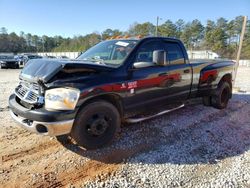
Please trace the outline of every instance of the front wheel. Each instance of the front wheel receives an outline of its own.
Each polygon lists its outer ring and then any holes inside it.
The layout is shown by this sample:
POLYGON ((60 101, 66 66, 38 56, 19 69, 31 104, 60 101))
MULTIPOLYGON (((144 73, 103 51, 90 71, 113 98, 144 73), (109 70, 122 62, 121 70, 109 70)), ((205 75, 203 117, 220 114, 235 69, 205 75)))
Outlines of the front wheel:
POLYGON ((116 107, 110 103, 105 101, 95 101, 87 105, 80 110, 77 115, 72 130, 71 135, 74 140, 81 146, 87 149, 96 149, 108 144, 115 136, 118 129, 120 125, 120 116, 118 111, 116 107))
POLYGON ((229 100, 232 94, 232 91, 230 86, 228 82, 222 82, 218 87, 215 93, 215 95, 213 95, 211 99, 212 105, 214 107, 218 109, 222 109, 226 108, 229 100))

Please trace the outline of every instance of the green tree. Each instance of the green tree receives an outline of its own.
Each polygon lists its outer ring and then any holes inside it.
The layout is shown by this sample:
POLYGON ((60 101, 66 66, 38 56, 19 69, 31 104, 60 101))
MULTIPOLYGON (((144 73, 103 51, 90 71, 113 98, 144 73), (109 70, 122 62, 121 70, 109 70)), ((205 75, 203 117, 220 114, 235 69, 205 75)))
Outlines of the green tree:
POLYGON ((96 33, 92 33, 84 36, 75 36, 71 39, 72 38, 68 38, 65 40, 58 46, 53 49, 53 51, 85 51, 89 48, 101 41, 101 35, 100 35, 96 33))
POLYGON ((184 30, 185 24, 184 20, 180 19, 178 20, 177 20, 175 24, 176 26, 176 36, 177 38, 181 38, 181 36, 184 30))
POLYGON ((191 44, 192 48, 197 49, 199 49, 201 45, 202 40, 204 36, 204 27, 199 20, 196 19, 191 22, 190 29, 191 37, 190 35, 191 39, 191 44))
POLYGON ((8 30, 4 27, 1 27, 0 30, 0 34, 8 34, 7 31, 8 30))
POLYGON ((121 31, 117 29, 113 30, 111 29, 107 29, 102 32, 102 37, 101 35, 102 39, 102 40, 106 40, 107 38, 114 37, 122 35, 122 32, 121 31))
POLYGON ((215 30, 214 29, 212 33, 213 43, 212 50, 218 53, 222 56, 224 57, 225 51, 227 47, 227 42, 226 44, 227 37, 224 30, 220 28, 217 27, 215 30))
POLYGON ((160 36, 171 37, 177 37, 178 33, 177 35, 177 27, 171 20, 167 20, 166 22, 159 26, 159 32, 160 36))
POLYGON ((155 30, 155 26, 151 23, 150 22, 146 22, 142 24, 136 23, 135 23, 129 27, 128 34, 132 36, 142 35, 143 36, 147 36, 154 35, 155 30))
POLYGON ((248 20, 246 29, 245 33, 245 37, 244 38, 242 51, 241 56, 242 59, 250 59, 250 20, 248 20))
POLYGON ((220 56, 225 57, 228 55, 227 50, 231 49, 230 48, 228 45, 228 40, 229 36, 226 31, 227 31, 228 25, 227 20, 223 18, 218 18, 220 19, 217 19, 216 23, 210 20, 207 21, 207 24, 205 28, 204 46, 205 49, 214 51, 215 52, 219 54, 220 56))
POLYGON ((202 45, 202 41, 204 37, 204 27, 199 20, 195 19, 197 20, 193 20, 190 24, 190 22, 186 23, 184 27, 183 26, 183 30, 180 34, 180 38, 184 43, 187 48, 192 50, 195 49, 200 49, 202 45))
POLYGON ((191 49, 192 47, 191 35, 192 35, 191 27, 191 23, 189 22, 187 23, 186 23, 183 29, 183 31, 180 36, 180 38, 184 44, 187 49, 191 49))
POLYGON ((241 31, 242 29, 243 20, 243 16, 237 16, 234 21, 234 29, 237 39, 237 44, 239 44, 241 31))
POLYGON ((218 28, 221 28, 226 31, 228 27, 227 21, 228 22, 226 19, 221 17, 222 18, 217 19, 217 20, 216 24, 218 28))
MULTIPOLYGON (((174 23, 170 20, 166 20, 163 24, 159 26, 159 33, 164 36, 180 38, 188 49, 201 49, 212 50, 224 57, 235 58, 239 43, 239 40, 242 27, 243 17, 239 16, 232 20, 227 20, 224 18, 220 18, 215 21, 208 20, 205 27, 197 19, 187 23, 180 19, 174 23)), ((139 35, 148 36, 155 34, 155 26, 149 22, 141 23, 141 24, 134 22, 126 32, 115 29, 106 29, 101 34, 97 33, 93 33, 83 36, 81 35, 70 38, 65 38, 58 36, 51 37, 44 35, 40 36, 22 32, 18 35, 15 33, 8 33, 5 27, 0 28, 0 52, 12 52, 16 53, 23 52, 40 52, 44 50, 48 52, 53 51, 85 51, 92 46, 99 42, 108 38, 126 34, 133 36, 139 35)), ((242 57, 250 59, 250 35, 249 22, 248 20, 247 28, 242 50, 242 57)))
POLYGON ((19 37, 16 35, 17 34, 13 32, 9 34, 8 37, 9 38, 8 41, 9 39, 8 45, 9 51, 11 50, 12 52, 17 53, 19 50, 20 52, 21 46, 21 45, 19 41, 19 37))
POLYGON ((205 28, 204 42, 203 43, 204 49, 209 50, 207 49, 212 49, 213 45, 214 45, 213 32, 214 31, 216 27, 215 22, 211 21, 212 20, 207 20, 207 24, 205 28))

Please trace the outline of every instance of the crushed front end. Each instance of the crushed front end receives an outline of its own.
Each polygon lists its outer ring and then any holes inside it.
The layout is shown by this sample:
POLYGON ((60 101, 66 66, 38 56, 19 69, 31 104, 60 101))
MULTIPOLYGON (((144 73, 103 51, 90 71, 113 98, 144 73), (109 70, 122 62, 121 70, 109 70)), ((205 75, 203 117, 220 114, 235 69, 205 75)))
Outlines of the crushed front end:
POLYGON ((74 110, 49 110, 45 108, 44 96, 43 87, 36 83, 30 83, 25 81, 21 81, 19 85, 15 88, 15 92, 9 98, 9 103, 10 111, 12 118, 26 129, 32 132, 38 133, 39 134, 55 136, 70 133, 72 127, 74 122, 74 118, 76 113, 74 110))
POLYGON ((52 103, 46 107, 45 102, 46 91, 48 91, 51 89, 46 88, 43 81, 41 81, 41 78, 46 79, 56 72, 58 72, 63 65, 53 62, 52 66, 48 65, 52 63, 39 62, 33 62, 33 65, 28 66, 24 68, 20 75, 20 81, 18 85, 15 89, 13 94, 9 98, 9 102, 10 112, 13 119, 23 127, 28 130, 35 133, 46 135, 55 136, 70 133, 71 129, 73 125, 76 112, 75 106, 71 109, 62 109, 58 108, 58 104, 52 103), (53 105, 57 105, 54 110, 53 105))

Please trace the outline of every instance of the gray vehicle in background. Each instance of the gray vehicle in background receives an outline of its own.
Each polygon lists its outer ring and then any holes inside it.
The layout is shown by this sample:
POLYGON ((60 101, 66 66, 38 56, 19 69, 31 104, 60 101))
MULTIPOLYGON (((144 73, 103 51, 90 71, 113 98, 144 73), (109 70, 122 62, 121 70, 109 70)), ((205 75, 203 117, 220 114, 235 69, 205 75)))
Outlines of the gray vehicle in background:
POLYGON ((18 60, 15 59, 14 56, 10 55, 0 55, 0 67, 1 69, 6 68, 14 68, 18 69, 19 68, 19 64, 18 60))
POLYGON ((69 57, 65 56, 61 55, 63 56, 59 56, 56 58, 61 59, 71 59, 69 57))
POLYGON ((39 59, 44 58, 42 56, 31 54, 26 54, 24 55, 23 56, 23 62, 24 66, 30 59, 39 59))

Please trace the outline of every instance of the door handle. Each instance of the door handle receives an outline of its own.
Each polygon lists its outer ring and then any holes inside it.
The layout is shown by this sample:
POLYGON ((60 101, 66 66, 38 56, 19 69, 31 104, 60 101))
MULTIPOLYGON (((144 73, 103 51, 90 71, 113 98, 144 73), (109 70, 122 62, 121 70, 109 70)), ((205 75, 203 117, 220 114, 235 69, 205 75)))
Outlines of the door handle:
POLYGON ((161 73, 157 76, 167 76, 169 74, 165 73, 161 73))
POLYGON ((190 71, 190 69, 186 69, 182 72, 187 73, 191 72, 190 71))

